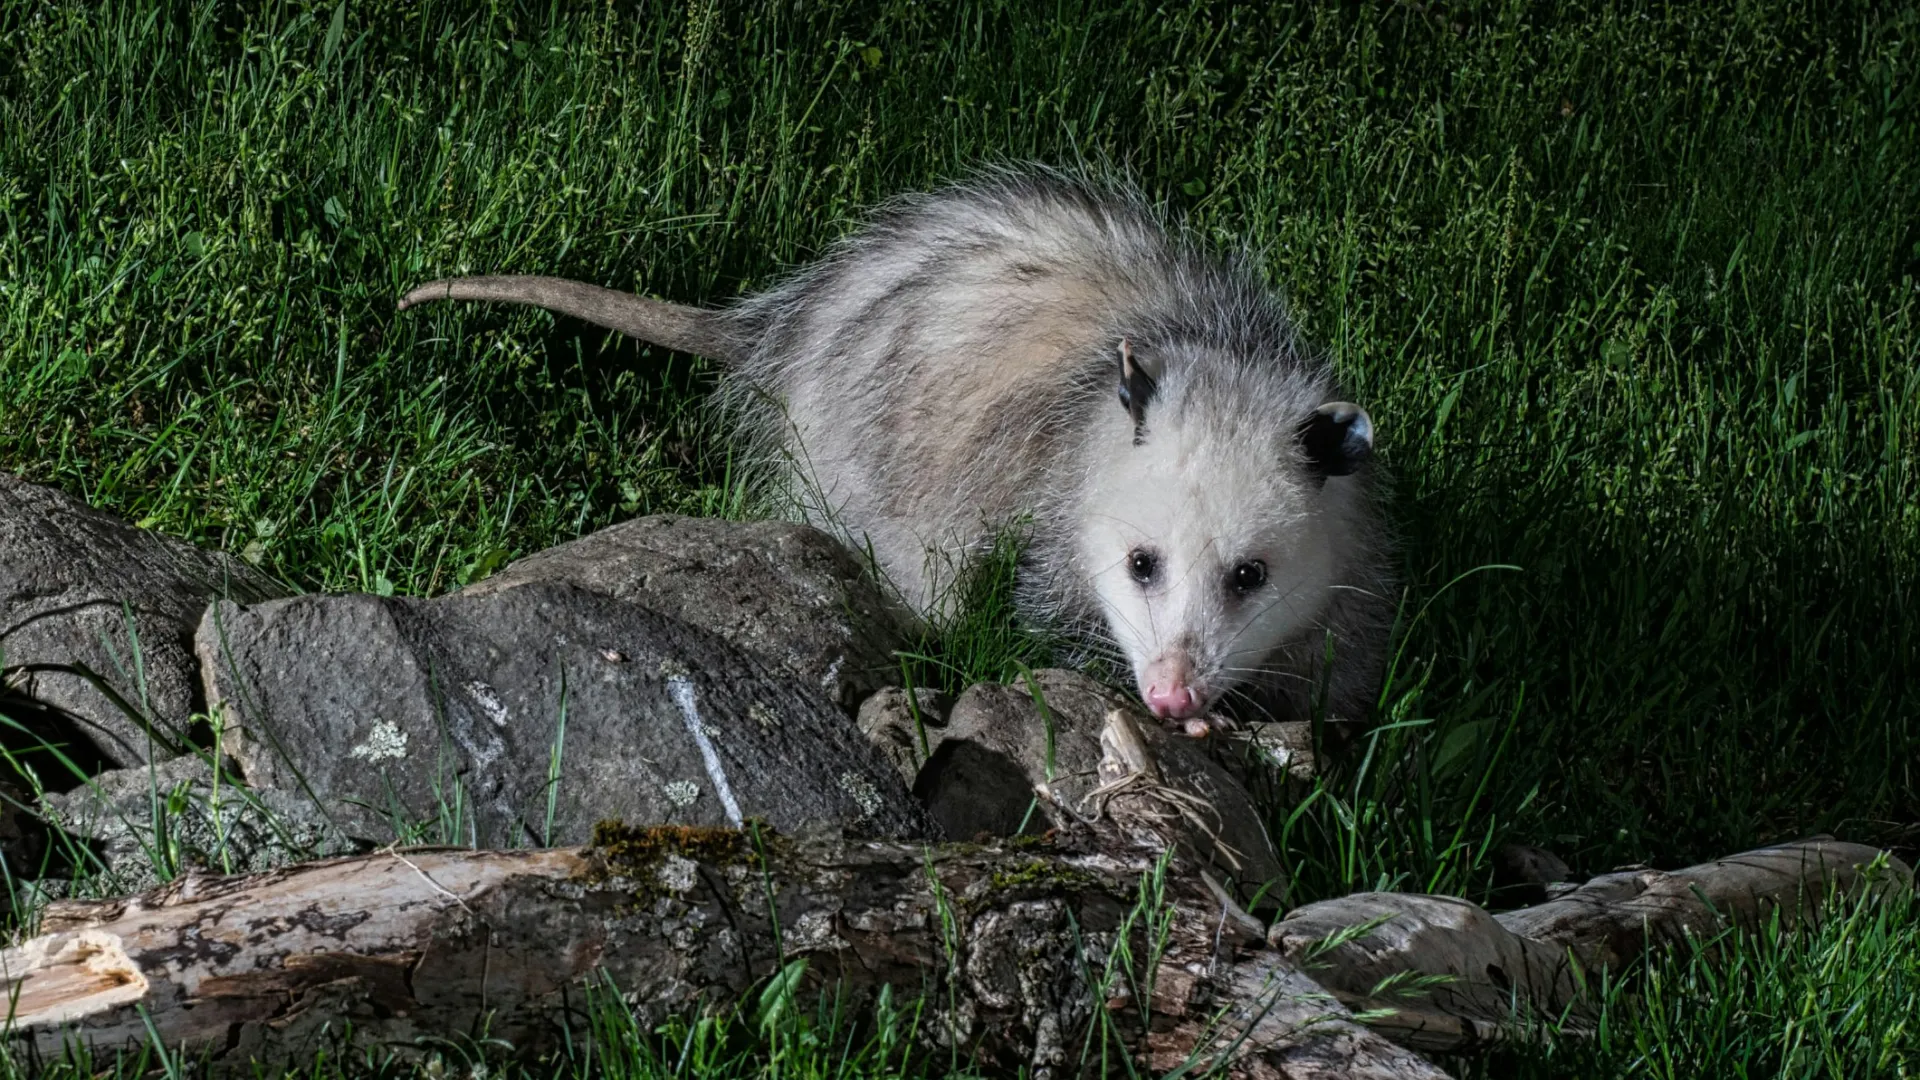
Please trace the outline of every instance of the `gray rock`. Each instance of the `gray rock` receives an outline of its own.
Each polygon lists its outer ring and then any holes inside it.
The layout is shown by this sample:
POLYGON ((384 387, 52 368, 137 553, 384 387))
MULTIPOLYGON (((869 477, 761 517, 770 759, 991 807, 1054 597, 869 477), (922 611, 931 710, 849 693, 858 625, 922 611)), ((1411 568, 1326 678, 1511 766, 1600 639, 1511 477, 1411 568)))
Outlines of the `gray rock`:
MULTIPOLYGON (((914 791, 949 836, 955 839, 1040 832, 1054 825, 1047 800, 1035 800, 1035 788, 1045 785, 1054 803, 1081 809, 1099 783, 1100 734, 1110 708, 1135 709, 1137 703, 1078 672, 1044 668, 1033 674, 1037 695, 1025 684, 980 684, 967 689, 954 704, 943 727, 927 729, 931 754, 917 775, 914 791)), ((1242 865, 1231 873, 1246 894, 1284 878, 1259 812, 1242 783, 1216 757, 1221 741, 1174 734, 1155 722, 1137 724, 1168 785, 1198 795, 1212 806, 1220 839, 1241 856, 1242 865)))
POLYGON ((723 825, 758 816, 787 833, 826 825, 877 837, 924 838, 938 833, 890 766, 823 692, 786 676, 722 638, 650 609, 571 585, 539 582, 428 600, 358 596, 307 596, 245 608, 226 602, 211 607, 197 639, 209 676, 208 699, 221 705, 227 748, 255 787, 312 793, 343 830, 356 837, 508 846, 584 842, 596 820, 723 825))
POLYGON ((928 688, 916 688, 912 696, 902 687, 887 687, 871 695, 860 706, 856 720, 857 726, 894 767, 906 784, 913 784, 925 759, 927 739, 923 735, 924 728, 945 726, 949 705, 939 693, 928 688))
POLYGON ((916 778, 915 792, 951 837, 968 840, 982 834, 1011 835, 1024 820, 1027 832, 1040 832, 1054 825, 1046 807, 1037 804, 1034 789, 1043 783, 1064 800, 1076 801, 1099 785, 1095 770, 1102 755, 1098 737, 1107 710, 1123 700, 1087 676, 1065 670, 1043 669, 1035 673, 1038 701, 1026 685, 980 683, 965 690, 954 704, 942 729, 929 732, 929 757, 916 778))
POLYGON ((1262 766, 1295 781, 1310 782, 1318 775, 1321 764, 1314 753, 1312 723, 1307 721, 1255 722, 1229 734, 1232 741, 1245 743, 1253 760, 1262 766))
MULTIPOLYGON (((197 668, 191 649, 192 636, 210 598, 226 596, 249 603, 286 595, 286 590, 247 564, 220 553, 208 553, 96 511, 64 493, 0 473, 0 653, 9 667, 41 663, 86 665, 167 733, 177 739, 200 704, 197 668)), ((149 741, 144 727, 83 678, 68 673, 36 672, 17 688, 86 722, 85 733, 111 763, 127 765, 149 760, 149 741)))
POLYGON ((631 520, 524 558, 462 591, 478 597, 539 580, 563 582, 641 605, 718 635, 773 667, 817 687, 849 714, 874 690, 899 680, 899 664, 893 653, 910 642, 917 622, 905 608, 885 596, 847 547, 813 527, 778 521, 745 522, 663 515, 631 520))
POLYGON ((279 791, 250 791, 233 783, 231 767, 216 788, 209 759, 189 754, 158 765, 107 771, 68 793, 41 795, 40 812, 48 821, 74 836, 90 840, 99 866, 82 866, 90 875, 85 892, 99 896, 142 892, 190 866, 222 873, 252 873, 308 859, 353 853, 359 847, 327 822, 311 801, 279 791))

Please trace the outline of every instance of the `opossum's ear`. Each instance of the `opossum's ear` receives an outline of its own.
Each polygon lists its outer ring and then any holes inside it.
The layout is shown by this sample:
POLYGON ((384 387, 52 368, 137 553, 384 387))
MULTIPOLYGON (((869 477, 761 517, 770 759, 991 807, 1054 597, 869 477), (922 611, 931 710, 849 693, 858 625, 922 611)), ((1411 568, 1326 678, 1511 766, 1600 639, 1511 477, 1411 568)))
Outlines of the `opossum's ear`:
POLYGON ((1118 394, 1120 402, 1127 410, 1134 424, 1134 445, 1140 445, 1144 438, 1144 422, 1145 410, 1154 392, 1155 382, 1133 359, 1129 341, 1122 337, 1118 348, 1120 367, 1118 394))
POLYGON ((1361 406, 1345 402, 1329 402, 1318 407, 1301 428, 1301 437, 1311 469, 1320 477, 1349 475, 1371 456, 1373 447, 1373 427, 1369 416, 1361 406))

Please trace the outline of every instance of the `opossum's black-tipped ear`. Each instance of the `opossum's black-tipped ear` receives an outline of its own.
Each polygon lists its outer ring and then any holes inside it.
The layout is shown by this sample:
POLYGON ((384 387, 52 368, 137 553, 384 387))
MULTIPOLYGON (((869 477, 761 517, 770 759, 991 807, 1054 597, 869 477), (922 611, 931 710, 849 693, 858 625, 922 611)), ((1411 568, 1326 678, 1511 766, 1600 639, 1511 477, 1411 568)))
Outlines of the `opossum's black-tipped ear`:
POLYGON ((1134 362, 1129 341, 1122 337, 1118 349, 1120 368, 1118 395, 1120 402, 1127 410, 1134 424, 1134 445, 1140 445, 1144 437, 1144 424, 1145 410, 1153 395, 1156 383, 1141 367, 1134 362))
POLYGON ((1353 473, 1373 454, 1373 426, 1367 412, 1358 405, 1345 402, 1330 402, 1320 406, 1302 426, 1301 437, 1311 469, 1320 477, 1341 476, 1353 473))

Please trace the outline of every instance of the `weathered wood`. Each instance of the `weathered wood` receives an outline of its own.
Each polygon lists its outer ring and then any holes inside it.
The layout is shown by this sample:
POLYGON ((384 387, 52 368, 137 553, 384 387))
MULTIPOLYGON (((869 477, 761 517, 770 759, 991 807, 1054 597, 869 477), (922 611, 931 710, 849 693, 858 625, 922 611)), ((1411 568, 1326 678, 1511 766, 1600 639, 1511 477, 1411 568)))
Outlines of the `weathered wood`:
POLYGON ((670 828, 606 833, 602 847, 521 852, 406 850, 317 863, 245 878, 192 877, 127 902, 53 905, 39 937, 3 956, 16 996, 11 1034, 50 1055, 71 1035, 107 1049, 159 1038, 228 1064, 309 1056, 324 1026, 350 1019, 359 1038, 384 1042, 471 1030, 485 1016, 491 1033, 525 1048, 549 1047, 586 981, 605 973, 648 1022, 706 1001, 735 1000, 788 959, 806 957, 812 985, 926 987, 938 1042, 964 1046, 993 1069, 1026 1065, 1045 1075, 1073 1071, 1097 1009, 1130 1052, 1160 1063, 1231 1049, 1243 1075, 1433 1077, 1443 1074, 1352 1021, 1344 1008, 1263 946, 1259 925, 1223 905, 1220 894, 1168 880, 1169 945, 1155 966, 1151 1007, 1135 1008, 1126 971, 1147 980, 1144 926, 1129 922, 1141 875, 1152 870, 1151 852, 1038 845, 1015 848, 775 839, 762 851, 740 832, 670 828))
POLYGON ((1566 1018, 1566 1030, 1583 1031, 1590 1019, 1580 1008, 1578 970, 1619 969, 1657 942, 1716 932, 1736 922, 1750 925, 1777 909, 1786 925, 1816 917, 1831 888, 1843 896, 1863 888, 1912 888, 1912 871, 1891 858, 1884 873, 1870 878, 1865 871, 1883 852, 1823 837, 1748 852, 1673 872, 1641 870, 1604 875, 1553 901, 1496 916, 1458 898, 1370 892, 1304 906, 1273 925, 1268 940, 1353 1010, 1393 1009, 1370 1025, 1406 1045, 1427 1050, 1456 1052, 1504 1037, 1513 1025, 1517 1008, 1536 1017, 1566 1018), (1309 960, 1316 945, 1347 929, 1376 922, 1380 925, 1309 960), (1375 992, 1385 979, 1440 975, 1444 980, 1416 988, 1402 982, 1386 995, 1375 992))
POLYGON ((1063 827, 1047 840, 929 848, 907 843, 765 836, 721 828, 600 829, 593 847, 522 852, 404 850, 316 863, 245 878, 190 877, 131 901, 54 904, 43 918, 44 935, 0 957, 17 995, 11 1037, 53 1054, 72 1036, 109 1049, 158 1037, 225 1064, 309 1059, 323 1030, 349 1020, 358 1039, 386 1043, 476 1029, 529 1050, 549 1046, 579 1008, 582 985, 610 980, 646 1026, 705 1003, 735 1001, 791 960, 805 958, 810 986, 862 993, 884 985, 924 990, 934 1042, 960 1048, 993 1071, 1029 1067, 1037 1077, 1079 1072, 1091 1038, 1094 1062, 1115 1052, 1165 1064, 1193 1054, 1244 1076, 1426 1078, 1445 1074, 1357 1023, 1341 1004, 1267 948, 1263 930, 1188 852, 1217 856, 1219 822, 1191 792, 1169 789, 1124 712, 1113 712, 1102 735, 1101 788, 1080 806, 1058 807, 1063 827))
POLYGON ((1496 1040, 1513 1017, 1515 1005, 1541 1011, 1572 1000, 1577 990, 1563 949, 1515 936, 1477 905, 1453 897, 1384 893, 1363 893, 1298 908, 1272 927, 1269 941, 1348 1006, 1357 1010, 1393 1010, 1371 1024, 1401 1043, 1421 1049, 1455 1051, 1496 1040), (1340 934, 1378 922, 1372 930, 1314 956, 1315 948, 1340 934), (1446 981, 1415 985, 1407 980, 1441 975, 1446 981))
POLYGON ((1816 917, 1830 887, 1847 896, 1861 888, 1912 888, 1913 870, 1889 855, 1885 874, 1869 879, 1864 871, 1884 853, 1878 848, 1821 837, 1754 850, 1676 871, 1638 870, 1602 876, 1553 901, 1497 917, 1508 930, 1533 940, 1571 947, 1589 967, 1616 967, 1635 958, 1653 940, 1673 940, 1685 935, 1717 932, 1736 920, 1751 923, 1778 909, 1787 924, 1816 917))

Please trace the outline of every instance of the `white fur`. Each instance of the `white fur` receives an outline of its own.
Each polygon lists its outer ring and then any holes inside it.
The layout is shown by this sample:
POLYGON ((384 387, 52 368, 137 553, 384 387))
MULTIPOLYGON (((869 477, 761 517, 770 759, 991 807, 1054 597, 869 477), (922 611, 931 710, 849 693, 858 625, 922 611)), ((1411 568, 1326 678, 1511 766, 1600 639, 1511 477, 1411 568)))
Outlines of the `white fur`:
POLYGON ((1339 396, 1325 364, 1303 353, 1276 302, 1246 271, 1205 256, 1130 197, 1097 191, 1044 174, 996 174, 985 180, 886 206, 873 223, 788 282, 729 309, 741 338, 759 343, 736 366, 730 398, 783 470, 803 516, 872 551, 880 569, 922 610, 938 610, 954 567, 985 548, 998 528, 1031 513, 1034 539, 1023 597, 1036 616, 1069 619, 1105 636, 1132 668, 1144 696, 1155 663, 1190 665, 1194 689, 1211 704, 1234 689, 1270 688, 1256 708, 1304 712, 1329 631, 1344 655, 1330 690, 1335 713, 1362 712, 1384 633, 1377 549, 1362 477, 1316 478, 1307 467, 1298 427, 1316 407, 1339 396), (1117 397, 1117 339, 1128 336, 1140 346, 1140 363, 1157 379, 1140 444, 1117 397), (1144 591, 1126 572, 1127 553, 1145 543, 1163 553, 1165 582, 1144 591), (1270 580, 1245 598, 1225 588, 1226 575, 1248 558, 1265 562, 1270 580))

